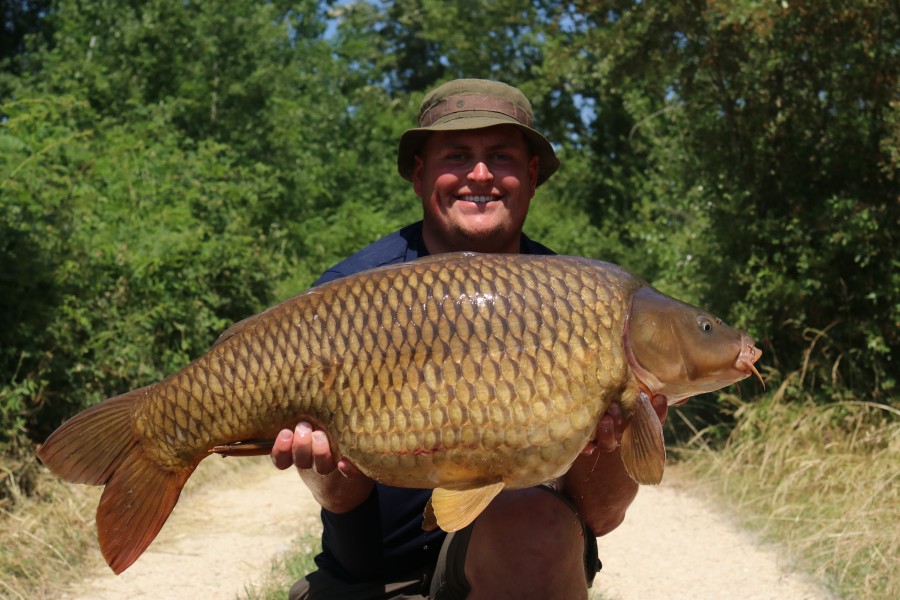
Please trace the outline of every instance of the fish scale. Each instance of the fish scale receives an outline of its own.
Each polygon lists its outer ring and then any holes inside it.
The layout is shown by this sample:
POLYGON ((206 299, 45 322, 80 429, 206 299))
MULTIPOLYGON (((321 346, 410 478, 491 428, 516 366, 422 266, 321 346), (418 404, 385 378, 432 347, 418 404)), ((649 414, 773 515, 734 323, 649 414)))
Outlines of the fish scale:
POLYGON ((649 394, 672 395, 672 400, 718 388, 748 375, 759 353, 750 339, 695 308, 660 294, 641 279, 612 264, 573 257, 459 253, 380 268, 323 284, 230 327, 207 353, 164 381, 109 399, 74 416, 49 437, 38 454, 53 471, 73 481, 107 485, 96 513, 101 549, 113 570, 120 573, 137 559, 163 525, 191 471, 212 451, 238 455, 266 452, 269 445, 246 441, 274 439, 278 432, 306 419, 327 432, 334 456, 345 458, 368 476, 388 485, 435 489, 425 523, 454 531, 468 524, 501 489, 532 486, 562 475, 593 437, 599 420, 611 402, 618 402, 630 423, 622 435, 622 458, 630 474, 641 483, 659 483, 665 458, 661 427, 649 403, 649 394), (687 341, 681 339, 710 333, 700 323, 716 323, 715 337, 687 341), (699 377, 689 380, 677 369, 688 364, 699 377))

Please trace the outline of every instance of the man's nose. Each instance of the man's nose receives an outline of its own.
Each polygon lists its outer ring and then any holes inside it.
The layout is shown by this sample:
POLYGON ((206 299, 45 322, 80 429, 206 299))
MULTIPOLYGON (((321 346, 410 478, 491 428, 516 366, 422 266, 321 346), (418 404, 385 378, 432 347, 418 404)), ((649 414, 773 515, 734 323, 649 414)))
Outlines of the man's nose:
POLYGON ((476 161, 476 162, 469 174, 469 178, 474 181, 488 181, 492 179, 493 175, 486 163, 483 161, 476 161))

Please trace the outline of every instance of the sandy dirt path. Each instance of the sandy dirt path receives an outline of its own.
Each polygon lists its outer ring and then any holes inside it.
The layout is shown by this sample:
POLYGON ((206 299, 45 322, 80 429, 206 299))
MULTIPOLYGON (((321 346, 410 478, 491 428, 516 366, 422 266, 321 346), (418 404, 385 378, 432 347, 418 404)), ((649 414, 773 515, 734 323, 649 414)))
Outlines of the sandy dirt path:
MULTIPOLYGON (((271 560, 288 549, 291 541, 300 531, 318 531, 318 508, 305 487, 292 472, 278 473, 264 457, 255 465, 218 475, 197 490, 189 487, 155 542, 134 565, 117 578, 98 558, 93 571, 64 598, 68 600, 115 600, 126 598, 193 600, 198 598, 232 600, 247 586, 268 574, 271 560)), ((642 488, 623 525, 599 541, 604 568, 595 581, 591 595, 606 600, 694 600, 732 598, 748 600, 826 600, 828 596, 803 577, 789 572, 774 549, 761 546, 712 506, 677 484, 665 483, 659 488, 642 488)))
POLYGON ((190 479, 176 507, 157 538, 139 560, 118 577, 104 564, 97 548, 95 563, 87 577, 61 598, 68 600, 120 600, 125 598, 162 600, 233 599, 248 585, 258 581, 269 573, 272 560, 289 549, 292 541, 301 531, 319 528, 318 507, 308 490, 294 472, 278 472, 267 457, 239 459, 256 463, 236 469, 221 469, 212 458, 201 463, 194 478, 204 469, 212 479, 198 486, 190 479))
POLYGON ((660 487, 642 487, 623 524, 598 542, 604 568, 596 577, 592 590, 598 590, 604 600, 713 600, 739 598, 743 600, 826 600, 832 597, 804 575, 790 571, 789 566, 774 547, 762 544, 712 504, 678 482, 678 475, 668 473, 660 487))

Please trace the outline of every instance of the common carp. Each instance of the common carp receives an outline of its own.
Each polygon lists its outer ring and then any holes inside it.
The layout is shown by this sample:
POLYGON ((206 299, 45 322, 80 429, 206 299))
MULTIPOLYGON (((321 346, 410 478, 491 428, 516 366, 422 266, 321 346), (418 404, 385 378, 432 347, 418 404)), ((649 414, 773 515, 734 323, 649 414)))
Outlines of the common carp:
POLYGON ((611 402, 619 402, 629 423, 622 436, 622 458, 630 476, 641 484, 657 484, 663 476, 665 453, 661 427, 648 398, 663 394, 671 404, 758 373, 753 365, 761 354, 751 338, 703 311, 662 294, 641 279, 612 264, 576 257, 455 253, 375 269, 318 286, 229 328, 206 354, 161 382, 113 397, 74 416, 51 434, 38 452, 43 463, 65 480, 105 486, 96 514, 100 550, 115 574, 123 571, 137 559, 157 535, 198 463, 212 452, 240 455, 244 440, 273 440, 279 430, 306 419, 327 432, 334 456, 346 458, 368 477, 395 487, 435 488, 430 505, 439 527, 451 532, 469 524, 502 489, 534 486, 562 475, 592 438, 599 420, 611 402))

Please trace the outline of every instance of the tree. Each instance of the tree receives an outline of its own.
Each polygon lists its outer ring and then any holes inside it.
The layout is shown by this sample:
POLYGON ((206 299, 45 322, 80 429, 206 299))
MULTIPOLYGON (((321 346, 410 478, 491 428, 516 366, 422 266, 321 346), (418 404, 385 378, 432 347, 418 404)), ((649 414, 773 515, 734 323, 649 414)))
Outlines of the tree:
POLYGON ((668 264, 694 263, 692 273, 706 280, 697 289, 710 304, 763 338, 769 364, 786 372, 804 368, 807 385, 828 395, 884 398, 896 387, 900 288, 897 276, 900 183, 896 171, 896 100, 900 30, 896 5, 871 0, 775 3, 747 0, 678 3, 671 5, 622 1, 579 3, 577 10, 585 21, 576 44, 563 58, 580 63, 579 75, 598 90, 599 115, 618 94, 633 123, 628 142, 648 152, 641 197, 630 197, 632 214, 647 218, 631 224, 632 232, 647 231, 670 247, 668 264))
POLYGON ((28 36, 41 35, 46 39, 50 36, 50 30, 45 27, 44 16, 50 10, 51 0, 0 0, 0 48, 0 63, 4 69, 19 74, 19 64, 14 59, 25 51, 25 40, 28 36))

